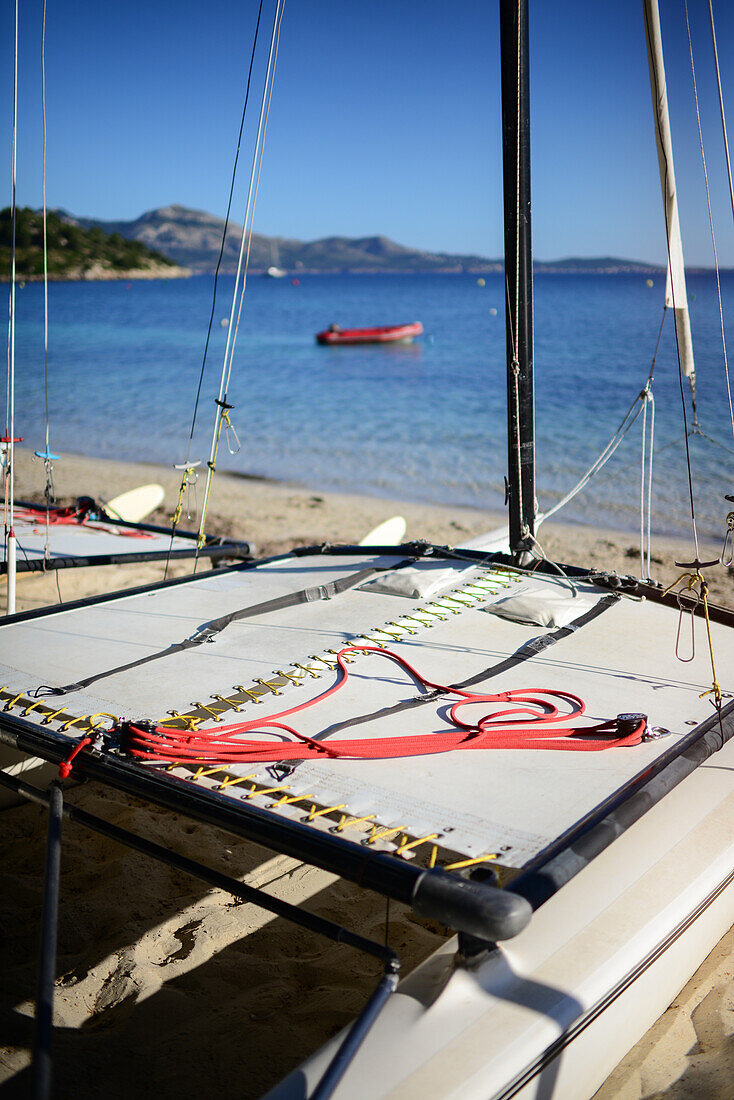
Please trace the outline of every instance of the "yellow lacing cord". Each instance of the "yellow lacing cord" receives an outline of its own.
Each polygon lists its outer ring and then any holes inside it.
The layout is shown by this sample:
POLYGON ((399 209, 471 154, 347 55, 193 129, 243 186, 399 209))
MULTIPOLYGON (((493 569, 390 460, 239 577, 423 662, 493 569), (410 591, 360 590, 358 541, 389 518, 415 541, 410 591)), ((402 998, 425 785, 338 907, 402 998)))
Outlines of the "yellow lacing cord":
POLYGON ((321 674, 310 667, 298 662, 294 662, 293 668, 300 669, 306 674, 314 678, 320 678, 321 674))
POLYGON ((407 834, 404 836, 398 846, 396 854, 401 855, 423 844, 434 840, 438 838, 439 834, 435 833, 427 836, 415 839, 409 842, 407 834))
MULTIPOLYGON (((222 721, 221 715, 223 711, 198 701, 193 701, 192 706, 196 707, 198 710, 202 710, 211 716, 211 720, 218 722, 222 721)), ((225 710, 228 708, 222 708, 225 710)))
POLYGON ((105 712, 100 712, 96 714, 76 716, 70 714, 63 708, 53 711, 40 699, 33 700, 30 696, 30 691, 21 692, 11 697, 7 685, 0 688, 0 699, 4 700, 3 710, 8 711, 17 707, 22 707, 23 718, 37 709, 44 725, 56 720, 60 723, 60 732, 65 732, 74 726, 79 725, 84 730, 93 731, 99 728, 105 719, 109 719, 113 724, 117 724, 120 720, 118 716, 105 712))
POLYGON ((184 731, 191 732, 196 731, 201 722, 205 721, 204 717, 182 714, 173 710, 168 712, 170 717, 159 720, 157 724, 163 726, 168 725, 174 722, 182 722, 184 731))
POLYGON ((346 804, 340 804, 330 807, 326 807, 316 810, 316 804, 313 804, 306 820, 311 821, 315 819, 344 809, 346 804))
POLYGON ((360 824, 373 820, 377 816, 374 813, 355 818, 350 819, 348 815, 341 815, 339 822, 335 827, 335 832, 342 832, 346 827, 353 828, 360 824))
POLYGON ((254 778, 255 772, 248 775, 241 777, 227 775, 218 789, 222 790, 228 787, 237 785, 245 782, 250 781, 254 778))
POLYGON ((483 863, 497 860, 498 857, 496 853, 491 853, 483 856, 464 860, 444 865, 444 870, 451 871, 463 869, 471 866, 475 866, 483 863))
POLYGON ((243 702, 242 700, 237 700, 233 698, 229 698, 217 693, 212 694, 212 698, 219 702, 226 704, 226 709, 233 709, 237 714, 243 709, 239 704, 243 702))
POLYGON ((280 806, 293 804, 302 801, 313 798, 313 794, 303 794, 305 795, 284 796, 273 803, 272 808, 275 809, 279 808, 280 806))
POLYGON ((281 694, 277 687, 271 683, 261 678, 255 678, 253 682, 260 685, 269 690, 272 694, 277 696, 281 694))
MULTIPOLYGON (((303 686, 303 684, 305 677, 297 675, 295 672, 291 673, 278 669, 275 674, 283 677, 284 680, 293 684, 294 686, 299 687, 303 686)), ((274 691, 275 694, 281 694, 277 691, 274 691)))
MULTIPOLYGON (((246 799, 265 796, 270 797, 285 791, 277 800, 273 799, 270 810, 313 799, 313 794, 289 795, 290 785, 286 784, 263 788, 255 779, 255 773, 235 778, 229 774, 229 765, 210 767, 199 766, 192 775, 192 780, 207 778, 224 773, 224 777, 216 789, 220 791, 249 782, 251 789, 245 794, 246 799)), ((402 858, 408 853, 425 844, 432 844, 427 865, 431 868, 436 866, 439 848, 434 842, 442 835, 435 833, 415 838, 404 832, 405 826, 382 827, 374 824, 364 842, 370 846, 380 840, 400 837, 395 850, 395 855, 402 858)), ((374 821, 376 814, 369 814, 354 818, 342 813, 333 830, 338 833, 374 821)), ((498 859, 496 852, 484 856, 460 861, 445 865, 444 870, 458 870, 498 859)), ((317 809, 317 803, 313 802, 304 821, 309 822, 345 809, 344 803, 317 809)), ((109 715, 96 715, 92 718, 113 717, 109 715)), ((177 765, 170 764, 168 771, 177 765)))

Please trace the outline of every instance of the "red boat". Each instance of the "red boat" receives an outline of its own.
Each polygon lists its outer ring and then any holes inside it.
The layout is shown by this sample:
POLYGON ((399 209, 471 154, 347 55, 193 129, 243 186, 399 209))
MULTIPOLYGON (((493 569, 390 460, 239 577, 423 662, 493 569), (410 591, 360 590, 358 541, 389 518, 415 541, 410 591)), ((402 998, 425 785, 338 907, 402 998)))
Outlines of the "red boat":
POLYGON ((335 323, 316 335, 316 341, 323 345, 342 345, 397 342, 407 343, 423 333, 423 327, 420 321, 406 324, 357 329, 343 329, 335 323))

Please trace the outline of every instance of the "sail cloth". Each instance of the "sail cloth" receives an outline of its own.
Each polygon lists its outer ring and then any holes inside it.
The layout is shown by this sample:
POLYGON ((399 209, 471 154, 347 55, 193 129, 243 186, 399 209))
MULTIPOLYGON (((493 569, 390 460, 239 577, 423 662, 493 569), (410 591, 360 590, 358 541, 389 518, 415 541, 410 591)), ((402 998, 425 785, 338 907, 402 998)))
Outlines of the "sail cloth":
POLYGON ((664 207, 668 252, 665 305, 673 308, 682 371, 688 378, 695 397, 695 369, 687 298, 683 252, 679 221, 662 44, 658 0, 643 0, 646 35, 660 176, 664 207))

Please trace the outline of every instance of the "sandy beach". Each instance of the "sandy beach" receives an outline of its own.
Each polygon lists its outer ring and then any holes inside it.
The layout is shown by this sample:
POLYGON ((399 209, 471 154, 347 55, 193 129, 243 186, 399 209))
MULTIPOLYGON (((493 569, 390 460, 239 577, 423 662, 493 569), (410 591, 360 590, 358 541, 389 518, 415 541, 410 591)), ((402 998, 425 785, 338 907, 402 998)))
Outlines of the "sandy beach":
MULTIPOLYGON (((247 904, 232 904, 231 898, 68 823, 63 851, 56 1016, 56 1097, 186 1097, 230 1096, 257 1097, 358 1012, 377 979, 378 969, 347 948, 326 943, 247 904)), ((442 942, 445 931, 392 902, 387 915, 384 901, 325 873, 235 839, 215 832, 131 799, 84 785, 72 794, 75 804, 289 900, 380 940, 387 932, 407 971, 442 942)), ((215 479, 208 532, 248 539, 263 556, 297 545, 356 541, 385 518, 399 513, 407 520, 407 537, 457 545, 500 525, 504 517, 473 510, 332 494, 222 472, 215 479)), ((597 1100, 730 1099, 734 1093, 734 929, 727 934, 654 1027, 644 1036, 597 1094, 597 1100)), ((45 842, 45 811, 26 805, 0 815, 2 977, 0 981, 0 1086, 5 1097, 28 1095, 37 945, 45 842)), ((166 507, 151 520, 168 523, 178 492, 178 473, 162 467, 67 456, 56 470, 57 494, 64 502, 83 494, 104 500, 143 483, 158 482, 166 489, 166 507)), ((546 555, 556 561, 640 574, 639 535, 557 523, 542 527, 539 537, 546 555)), ((154 563, 18 577, 18 610, 160 579, 161 565, 154 563)), ((690 539, 655 539, 653 550, 653 576, 669 585, 680 572, 673 562, 693 556, 690 539)), ((40 500, 43 468, 25 451, 18 452, 16 497, 40 500)), ((734 574, 720 567, 710 571, 711 601, 734 608, 734 574)), ((718 557, 718 543, 701 546, 704 557, 718 557)), ((176 576, 191 568, 177 562, 176 576)))

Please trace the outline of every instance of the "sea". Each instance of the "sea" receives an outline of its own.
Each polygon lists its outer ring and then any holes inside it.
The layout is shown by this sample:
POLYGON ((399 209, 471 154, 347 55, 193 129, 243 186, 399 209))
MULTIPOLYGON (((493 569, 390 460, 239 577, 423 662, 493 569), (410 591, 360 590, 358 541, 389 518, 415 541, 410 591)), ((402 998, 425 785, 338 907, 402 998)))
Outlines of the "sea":
MULTIPOLYGON (((327 490, 499 511, 503 506, 507 454, 504 301, 502 275, 302 275, 296 279, 249 276, 237 332, 227 397, 233 430, 221 444, 217 468, 327 490), (346 328, 418 321, 425 334, 411 345, 318 347, 314 333, 335 322, 346 328)), ((219 276, 208 351, 204 354, 215 280, 209 275, 169 281, 60 282, 49 285, 48 367, 44 369, 42 285, 30 282, 16 291, 16 432, 30 448, 43 450, 47 407, 52 452, 174 464, 208 457, 235 278, 219 276)), ((548 511, 576 484, 612 439, 648 379, 663 315, 664 278, 640 275, 537 274, 534 281, 536 478, 539 509, 548 511)), ((689 278, 690 310, 697 370, 698 431, 688 437, 695 515, 700 535, 723 540, 734 484, 734 446, 715 276, 702 273, 689 278)), ((679 380, 672 315, 668 310, 654 367, 653 529, 662 534, 686 534, 692 527, 685 431, 693 426, 689 386, 679 380)), ((639 416, 608 463, 554 518, 634 532, 639 530, 642 422, 639 416)), ((734 314, 734 272, 720 276, 725 319, 734 314)), ((734 330, 726 332, 734 358, 734 330)))

